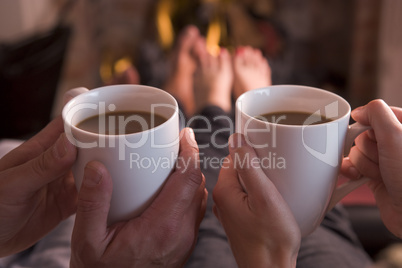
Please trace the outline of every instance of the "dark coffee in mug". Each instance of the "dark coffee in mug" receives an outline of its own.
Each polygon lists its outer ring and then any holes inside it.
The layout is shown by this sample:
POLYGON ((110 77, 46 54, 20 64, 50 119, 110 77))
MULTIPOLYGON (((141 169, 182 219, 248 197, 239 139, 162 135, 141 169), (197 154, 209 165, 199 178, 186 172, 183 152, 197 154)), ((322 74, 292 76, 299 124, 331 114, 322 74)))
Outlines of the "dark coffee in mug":
POLYGON ((260 120, 272 123, 287 125, 313 125, 325 123, 332 121, 333 120, 318 114, 313 114, 304 112, 292 111, 278 111, 280 112, 275 112, 263 114, 255 117, 260 120))
POLYGON ((158 126, 168 120, 164 117, 158 114, 142 111, 119 111, 115 112, 111 112, 90 117, 82 121, 75 126, 89 132, 101 134, 112 135, 122 135, 136 133, 151 129, 158 126))

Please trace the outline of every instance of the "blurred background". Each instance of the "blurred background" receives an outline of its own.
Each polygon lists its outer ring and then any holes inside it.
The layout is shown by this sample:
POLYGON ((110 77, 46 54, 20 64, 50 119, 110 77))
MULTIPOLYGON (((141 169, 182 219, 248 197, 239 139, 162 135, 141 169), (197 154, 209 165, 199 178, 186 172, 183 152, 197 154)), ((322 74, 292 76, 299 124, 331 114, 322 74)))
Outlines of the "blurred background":
MULTIPOLYGON (((31 106, 44 110, 39 116, 57 115, 61 110, 60 98, 66 90, 80 86, 92 88, 106 84, 111 76, 132 64, 139 70, 141 83, 160 87, 166 78, 168 56, 181 29, 190 23, 198 26, 207 39, 209 50, 213 53, 219 45, 230 49, 240 45, 250 45, 261 49, 271 65, 274 84, 296 84, 320 87, 340 94, 356 107, 376 98, 382 98, 392 105, 402 106, 402 76, 398 74, 402 63, 402 33, 399 28, 402 23, 402 4, 400 0, 199 0, 34 0, 0 0, 0 106, 20 106, 13 114, 32 115, 31 106)), ((41 128, 45 122, 41 122, 31 128, 41 128)), ((18 135, 22 133, 8 133, 2 135, 18 135)), ((0 113, 8 113, 0 108, 0 113)))

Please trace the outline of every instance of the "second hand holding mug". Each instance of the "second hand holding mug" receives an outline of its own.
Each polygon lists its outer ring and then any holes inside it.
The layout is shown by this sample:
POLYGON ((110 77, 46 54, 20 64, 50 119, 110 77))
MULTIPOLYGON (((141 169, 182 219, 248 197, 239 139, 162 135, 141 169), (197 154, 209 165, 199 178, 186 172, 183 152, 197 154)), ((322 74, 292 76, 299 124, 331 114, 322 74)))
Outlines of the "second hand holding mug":
POLYGON ((236 102, 236 132, 241 133, 246 136, 246 141, 255 149, 261 165, 265 173, 275 185, 289 206, 299 226, 303 237, 311 233, 321 222, 326 212, 330 209, 347 194, 367 181, 367 178, 349 182, 337 188, 336 187, 337 180, 344 153, 349 151, 355 138, 361 133, 370 128, 356 123, 349 126, 351 108, 347 101, 337 95, 327 91, 310 87, 292 85, 268 86, 267 87, 249 91, 241 95, 236 102), (261 115, 279 113, 304 113, 310 116, 297 125, 282 124, 280 120, 285 119, 286 115, 279 116, 272 122, 262 119, 261 115), (327 121, 316 124, 322 117, 327 121))
POLYGON ((108 218, 109 225, 119 221, 128 220, 141 214, 149 205, 160 191, 164 183, 174 168, 179 149, 179 122, 178 105, 175 99, 165 91, 152 87, 137 85, 113 85, 90 90, 83 88, 72 89, 65 94, 65 101, 69 101, 64 107, 62 113, 66 135, 71 142, 78 147, 78 155, 72 171, 79 191, 82 181, 85 167, 88 162, 96 160, 104 164, 113 179, 113 193, 108 218), (109 133, 84 129, 77 126, 84 121, 97 116, 98 130, 113 132, 109 133), (135 133, 123 133, 130 122, 139 123, 143 129, 135 133), (131 117, 123 118, 112 117, 109 112, 126 112, 135 111, 131 117), (157 126, 148 125, 153 122, 156 114, 164 117, 164 122, 157 126), (136 112, 146 112, 151 114, 150 122, 146 122, 138 116, 136 112), (119 126, 115 129, 109 121, 113 119, 119 126))

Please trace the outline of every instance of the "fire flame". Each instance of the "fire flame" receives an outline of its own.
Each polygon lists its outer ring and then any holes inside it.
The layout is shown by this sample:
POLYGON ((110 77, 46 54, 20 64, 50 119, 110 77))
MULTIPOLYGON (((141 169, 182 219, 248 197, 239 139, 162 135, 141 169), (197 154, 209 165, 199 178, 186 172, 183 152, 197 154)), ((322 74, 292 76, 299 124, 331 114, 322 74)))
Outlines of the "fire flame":
MULTIPOLYGON (((164 50, 170 49, 174 41, 174 37, 175 33, 174 31, 171 17, 174 3, 174 1, 170 0, 160 0, 158 2, 156 16, 156 22, 159 38, 160 44, 164 50)), ((208 28, 206 36, 206 44, 208 52, 212 55, 215 56, 219 55, 220 51, 219 44, 224 30, 218 17, 210 21, 208 28)))
POLYGON ((107 83, 112 80, 113 76, 116 74, 120 74, 122 73, 132 66, 132 62, 130 58, 128 57, 123 57, 115 62, 114 64, 110 61, 106 60, 101 63, 100 68, 100 74, 101 80, 105 83, 107 83))
POLYGON ((160 0, 157 6, 156 22, 160 40, 161 45, 164 49, 168 49, 172 46, 174 38, 174 31, 171 19, 172 1, 168 0, 160 0))
POLYGON ((219 20, 214 20, 210 22, 207 33, 206 40, 206 46, 209 53, 214 56, 218 56, 220 52, 220 48, 219 44, 222 32, 222 30, 220 25, 219 20))

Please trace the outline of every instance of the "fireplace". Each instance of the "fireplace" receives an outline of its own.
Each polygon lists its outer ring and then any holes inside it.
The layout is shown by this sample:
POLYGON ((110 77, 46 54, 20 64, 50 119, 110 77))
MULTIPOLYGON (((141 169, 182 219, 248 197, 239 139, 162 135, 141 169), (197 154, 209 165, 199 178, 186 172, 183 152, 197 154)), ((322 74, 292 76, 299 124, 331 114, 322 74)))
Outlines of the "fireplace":
POLYGON ((308 0, 304 1, 284 0, 201 0, 197 1, 173 0, 100 0, 98 1, 78 1, 75 14, 70 17, 75 26, 75 33, 64 75, 61 92, 76 86, 85 86, 92 88, 101 85, 105 75, 109 76, 118 70, 117 66, 126 66, 131 63, 138 67, 141 77, 141 83, 160 87, 166 78, 168 55, 174 45, 177 35, 184 26, 191 23, 197 25, 202 33, 207 36, 210 53, 217 53, 220 45, 232 49, 239 45, 250 45, 261 49, 271 65, 274 84, 297 84, 321 87, 339 94, 348 99, 354 108, 378 96, 378 40, 381 32, 380 23, 384 16, 381 11, 383 3, 397 0, 380 1, 376 0, 308 0))

